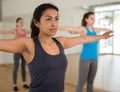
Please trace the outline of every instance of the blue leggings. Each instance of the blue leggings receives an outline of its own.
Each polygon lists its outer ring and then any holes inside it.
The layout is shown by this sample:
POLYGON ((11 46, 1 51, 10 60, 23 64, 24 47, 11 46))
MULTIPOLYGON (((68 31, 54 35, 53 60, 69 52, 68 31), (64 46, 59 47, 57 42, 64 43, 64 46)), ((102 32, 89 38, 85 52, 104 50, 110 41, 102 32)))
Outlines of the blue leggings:
POLYGON ((79 76, 78 83, 77 87, 76 92, 82 92, 83 91, 83 87, 86 81, 87 81, 87 92, 93 92, 93 85, 95 77, 97 70, 97 60, 86 60, 80 59, 80 62, 79 67, 80 65, 79 70, 79 76))
POLYGON ((19 66, 19 62, 21 58, 21 68, 22 72, 21 73, 23 82, 27 81, 26 80, 26 73, 25 69, 26 67, 26 63, 22 55, 18 53, 15 53, 14 56, 14 64, 13 77, 13 83, 16 84, 17 84, 17 73, 19 66))

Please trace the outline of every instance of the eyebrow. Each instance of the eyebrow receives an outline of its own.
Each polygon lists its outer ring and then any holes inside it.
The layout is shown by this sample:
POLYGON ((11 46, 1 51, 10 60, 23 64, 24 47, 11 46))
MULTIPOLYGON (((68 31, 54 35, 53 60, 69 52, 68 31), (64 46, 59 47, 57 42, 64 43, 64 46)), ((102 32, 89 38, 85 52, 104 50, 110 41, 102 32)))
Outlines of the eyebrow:
MULTIPOLYGON (((44 16, 47 17, 51 17, 52 19, 52 16, 48 15, 44 16)), ((58 17, 60 16, 56 16, 54 17, 58 17)))

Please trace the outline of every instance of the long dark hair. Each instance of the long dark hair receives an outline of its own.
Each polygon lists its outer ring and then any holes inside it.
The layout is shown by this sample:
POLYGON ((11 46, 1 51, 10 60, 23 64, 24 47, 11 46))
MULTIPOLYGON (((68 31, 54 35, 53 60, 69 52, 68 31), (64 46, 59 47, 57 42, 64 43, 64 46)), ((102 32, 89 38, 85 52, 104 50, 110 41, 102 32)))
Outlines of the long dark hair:
POLYGON ((86 26, 87 24, 85 19, 88 19, 90 15, 94 15, 94 12, 88 12, 86 13, 85 13, 83 17, 81 26, 86 26))
POLYGON ((31 33, 31 37, 38 36, 40 31, 38 27, 37 28, 33 21, 34 20, 37 22, 39 22, 42 15, 45 10, 50 9, 56 9, 54 10, 59 11, 57 7, 54 5, 49 3, 46 3, 42 4, 35 8, 33 15, 33 17, 31 23, 31 28, 32 32, 31 33))

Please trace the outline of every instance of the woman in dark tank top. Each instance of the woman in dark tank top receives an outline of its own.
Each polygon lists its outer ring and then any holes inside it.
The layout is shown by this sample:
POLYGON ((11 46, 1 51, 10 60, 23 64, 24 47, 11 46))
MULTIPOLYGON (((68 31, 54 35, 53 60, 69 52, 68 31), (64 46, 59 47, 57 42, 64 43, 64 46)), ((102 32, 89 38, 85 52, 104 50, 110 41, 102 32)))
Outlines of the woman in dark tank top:
POLYGON ((8 41, 0 39, 0 50, 3 51, 15 53, 21 53, 24 57, 29 67, 30 74, 31 78, 31 82, 29 92, 62 92, 64 91, 64 87, 65 73, 67 65, 67 60, 65 55, 64 50, 65 49, 75 46, 75 45, 87 43, 95 41, 102 39, 105 39, 111 37, 109 34, 113 32, 107 32, 102 35, 92 37, 90 36, 85 36, 79 37, 81 36, 73 37, 54 37, 57 31, 58 27, 59 19, 58 8, 52 4, 46 3, 47 4, 42 4, 38 6, 35 10, 33 14, 32 22, 31 23, 31 27, 32 31, 31 38, 25 38, 13 39, 8 41), (9 44, 9 48, 8 46, 9 44))
POLYGON ((64 88, 64 81, 66 68, 67 64, 67 60, 65 54, 64 55, 64 50, 60 43, 57 40, 53 38, 54 43, 55 42, 59 49, 59 54, 55 55, 51 55, 46 52, 41 45, 41 43, 39 41, 37 36, 32 38, 34 39, 33 40, 35 44, 35 54, 34 58, 31 63, 28 64, 32 80, 30 81, 32 81, 30 86, 31 86, 30 90, 32 90, 29 92, 63 92, 64 88))

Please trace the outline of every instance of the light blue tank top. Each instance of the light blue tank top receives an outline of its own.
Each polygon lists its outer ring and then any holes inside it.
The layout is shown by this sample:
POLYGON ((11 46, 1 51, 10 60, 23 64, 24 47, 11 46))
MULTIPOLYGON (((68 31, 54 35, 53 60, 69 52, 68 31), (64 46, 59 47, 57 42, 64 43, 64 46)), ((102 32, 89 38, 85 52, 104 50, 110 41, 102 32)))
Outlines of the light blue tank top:
MULTIPOLYGON (((86 60, 97 59, 98 57, 98 41, 93 42, 84 44, 83 43, 83 47, 80 57, 82 59, 88 59, 86 60)), ((93 29, 92 33, 86 26, 85 28, 88 36, 96 36, 97 34, 93 29)))

